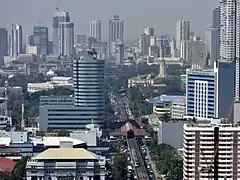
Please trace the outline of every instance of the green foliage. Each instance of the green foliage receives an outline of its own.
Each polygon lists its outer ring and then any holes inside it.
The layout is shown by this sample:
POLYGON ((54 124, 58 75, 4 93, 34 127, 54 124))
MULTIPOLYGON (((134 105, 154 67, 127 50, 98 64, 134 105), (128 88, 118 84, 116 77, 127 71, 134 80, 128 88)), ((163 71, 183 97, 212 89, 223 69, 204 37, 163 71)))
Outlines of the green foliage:
POLYGON ((58 134, 59 137, 62 137, 69 136, 69 133, 65 131, 59 131, 58 134))
POLYGON ((115 158, 113 169, 113 174, 114 180, 125 180, 126 178, 127 171, 126 168, 127 167, 126 158, 124 153, 119 153, 121 152, 117 153, 116 157, 115 158))
POLYGON ((169 145, 165 144, 155 145, 154 143, 151 148, 151 155, 156 163, 156 166, 160 173, 166 175, 166 179, 171 180, 177 179, 176 180, 184 178, 182 176, 183 171, 182 166, 183 166, 181 157, 178 153, 178 151, 169 145))
POLYGON ((133 108, 132 106, 133 113, 135 117, 139 117, 143 115, 147 115, 152 113, 152 105, 146 101, 145 102, 146 97, 143 94, 138 88, 133 87, 129 89, 130 98, 133 103, 133 108))

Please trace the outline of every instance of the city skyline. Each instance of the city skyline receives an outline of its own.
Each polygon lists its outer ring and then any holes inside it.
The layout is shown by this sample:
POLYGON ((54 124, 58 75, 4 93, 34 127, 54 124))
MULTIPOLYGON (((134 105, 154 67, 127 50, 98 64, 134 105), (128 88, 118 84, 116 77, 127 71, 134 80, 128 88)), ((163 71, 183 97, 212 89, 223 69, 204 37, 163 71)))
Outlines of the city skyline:
POLYGON ((18 11, 26 7, 26 4, 30 4, 30 0, 24 0, 20 3, 15 0, 4 1, 4 6, 0 6, 0 16, 5 18, 2 21, 2 26, 9 29, 10 25, 17 23, 22 25, 23 27, 24 34, 31 32, 32 27, 39 23, 42 25, 49 27, 50 40, 52 35, 52 17, 57 5, 62 11, 64 10, 69 11, 72 21, 75 25, 75 33, 88 34, 88 24, 93 20, 100 20, 102 24, 102 35, 104 40, 108 40, 108 21, 115 14, 119 15, 125 22, 125 39, 128 41, 135 40, 143 31, 144 26, 154 27, 155 29, 156 35, 160 35, 164 33, 175 34, 175 24, 178 20, 183 19, 189 20, 192 24, 192 28, 196 35, 204 36, 204 32, 205 28, 211 25, 211 19, 212 9, 219 5, 219 0, 214 0, 210 2, 206 0, 192 2, 188 0, 181 1, 180 4, 173 0, 159 2, 155 0, 151 0, 149 3, 150 7, 147 7, 145 1, 141 0, 126 3, 122 1, 121 2, 106 0, 106 3, 100 3, 94 0, 79 2, 75 0, 71 0, 67 3, 62 0, 51 2, 46 3, 34 2, 31 1, 31 10, 29 7, 27 13, 17 13, 18 11), (95 7, 102 9, 106 9, 108 10, 100 13, 95 7), (167 21, 165 21, 167 12, 169 15, 167 21), (90 8, 94 10, 91 11, 85 11, 90 8), (203 14, 201 7, 205 9, 203 14), (172 9, 174 13, 168 11, 172 9), (154 2, 154 6, 150 5, 154 2), (94 4, 95 8, 91 5, 94 4), (198 7, 197 9, 192 7, 198 7), (134 9, 138 10, 133 11, 134 9))

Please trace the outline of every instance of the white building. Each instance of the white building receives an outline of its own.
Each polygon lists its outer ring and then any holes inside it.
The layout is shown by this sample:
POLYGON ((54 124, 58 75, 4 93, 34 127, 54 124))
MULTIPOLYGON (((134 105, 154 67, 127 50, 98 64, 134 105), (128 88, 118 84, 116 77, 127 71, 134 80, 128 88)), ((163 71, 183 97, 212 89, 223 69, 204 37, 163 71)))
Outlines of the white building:
POLYGON ((185 116, 186 110, 186 104, 185 100, 183 101, 172 101, 171 112, 171 118, 174 119, 183 119, 184 114, 185 116))
POLYGON ((186 41, 190 40, 190 21, 181 20, 177 22, 176 25, 176 49, 180 50, 181 44, 182 41, 186 41))
POLYGON ((94 38, 99 42, 101 42, 101 22, 97 20, 93 20, 95 21, 91 21, 89 27, 89 36, 94 38))
POLYGON ((18 55, 18 54, 22 54, 23 47, 22 46, 22 26, 18 24, 13 24, 12 26, 11 43, 11 50, 10 55, 16 59, 17 59, 18 55))
POLYGON ((206 124, 184 124, 183 147, 183 171, 184 179, 193 180, 199 179, 203 180, 212 179, 213 177, 214 169, 212 169, 212 172, 208 172, 207 169, 214 166, 214 160, 218 165, 218 180, 236 180, 240 178, 240 170, 239 172, 240 162, 238 161, 239 147, 239 143, 240 127, 227 124, 220 124, 216 125, 206 124), (214 145, 218 144, 218 150, 214 152, 214 145), (214 154, 218 154, 218 158, 214 158, 214 154))
POLYGON ((116 15, 114 15, 112 20, 109 20, 109 43, 116 42, 118 40, 120 40, 122 44, 124 40, 124 21, 120 19, 120 16, 116 15))
POLYGON ((59 180, 59 179, 63 180, 67 179, 68 180, 95 180, 93 179, 105 180, 105 163, 106 165, 105 157, 99 156, 82 148, 70 148, 68 142, 62 144, 60 148, 49 149, 32 158, 27 162, 26 167, 26 179, 29 180, 59 180))
POLYGON ((54 85, 49 82, 45 82, 47 83, 28 83, 27 87, 27 91, 30 93, 32 93, 40 91, 45 91, 43 90, 47 91, 53 89, 54 89, 54 85))

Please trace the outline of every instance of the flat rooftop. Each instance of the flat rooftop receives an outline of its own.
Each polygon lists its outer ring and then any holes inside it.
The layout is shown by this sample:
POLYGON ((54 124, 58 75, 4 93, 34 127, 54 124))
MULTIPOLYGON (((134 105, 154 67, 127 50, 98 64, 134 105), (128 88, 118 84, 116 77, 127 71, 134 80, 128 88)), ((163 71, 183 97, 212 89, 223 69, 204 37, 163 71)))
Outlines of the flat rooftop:
POLYGON ((185 101, 185 96, 175 95, 161 95, 160 97, 156 97, 148 100, 149 103, 158 103, 165 102, 180 101, 185 101))
POLYGON ((39 160, 98 160, 98 156, 95 154, 83 148, 51 148, 37 155, 34 159, 39 160))

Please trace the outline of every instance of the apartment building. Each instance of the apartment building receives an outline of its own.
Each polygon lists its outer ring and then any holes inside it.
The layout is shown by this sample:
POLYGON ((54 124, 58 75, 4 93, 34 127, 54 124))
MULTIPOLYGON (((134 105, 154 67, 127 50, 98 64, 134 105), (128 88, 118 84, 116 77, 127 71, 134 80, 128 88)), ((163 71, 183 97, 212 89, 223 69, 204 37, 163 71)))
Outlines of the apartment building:
POLYGON ((235 180, 240 179, 240 161, 238 160, 240 151, 239 147, 240 127, 238 126, 234 126, 231 124, 219 124, 202 123, 198 124, 185 124, 183 130, 183 170, 184 180, 207 180, 213 178, 214 173, 218 173, 218 180, 235 180), (216 152, 214 148, 214 146, 218 147, 216 152), (218 164, 214 169, 214 163, 218 164), (210 167, 211 172, 207 171, 210 167))

